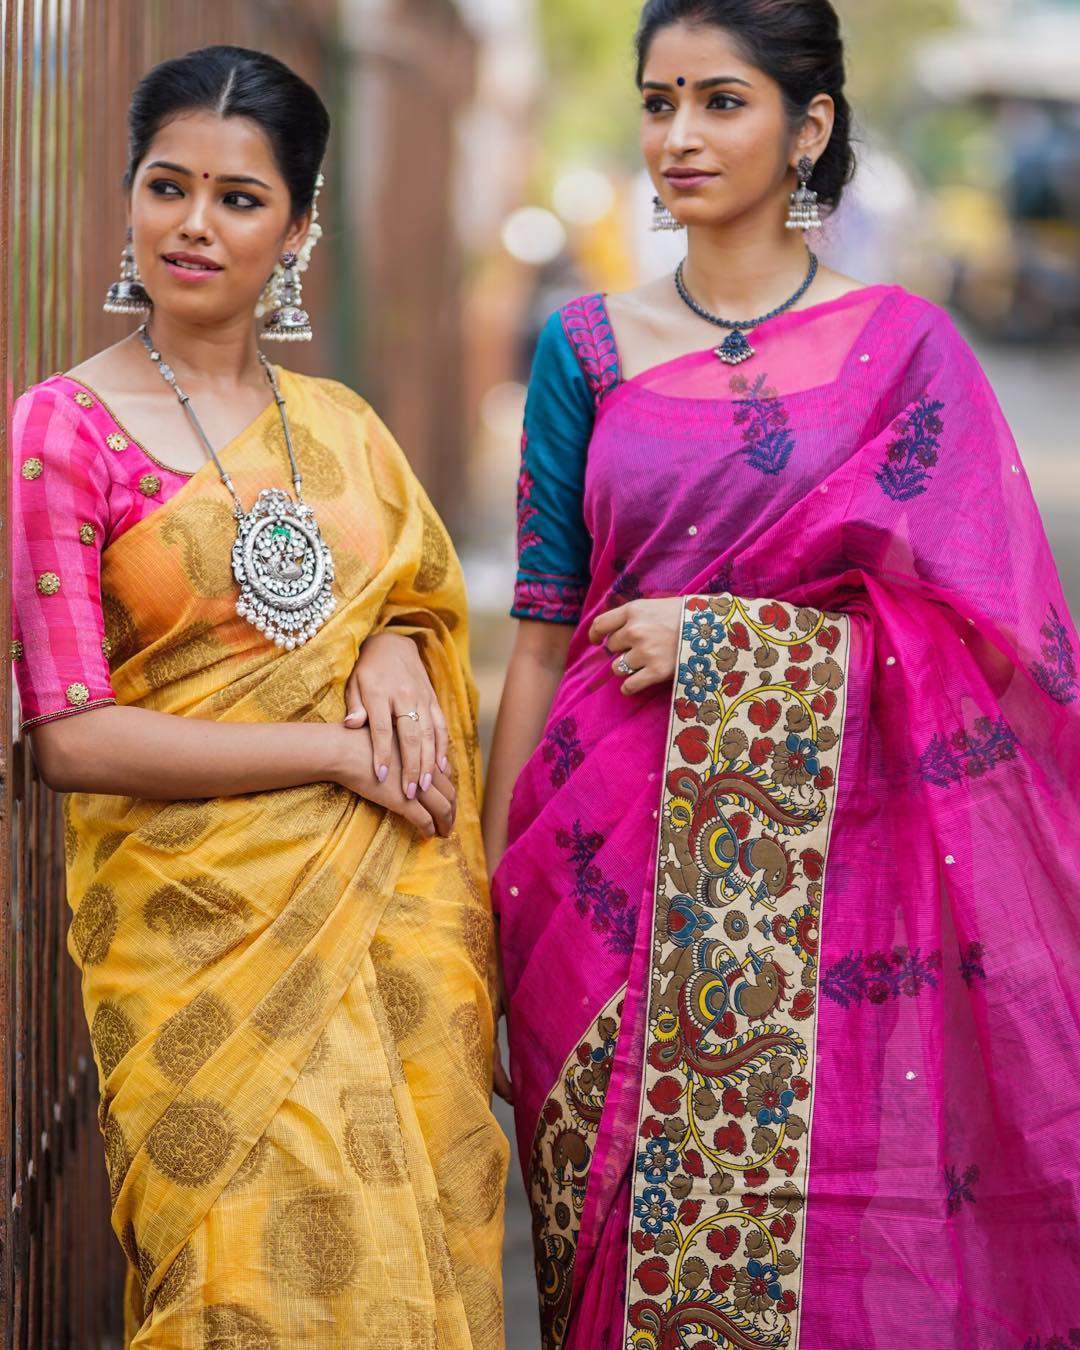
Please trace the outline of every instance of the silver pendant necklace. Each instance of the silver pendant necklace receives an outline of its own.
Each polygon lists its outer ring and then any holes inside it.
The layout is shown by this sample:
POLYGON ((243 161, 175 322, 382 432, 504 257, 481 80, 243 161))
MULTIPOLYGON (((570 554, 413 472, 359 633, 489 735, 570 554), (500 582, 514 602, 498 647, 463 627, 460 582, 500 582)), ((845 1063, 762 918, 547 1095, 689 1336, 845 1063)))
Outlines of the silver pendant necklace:
POLYGON ((248 513, 175 375, 153 343, 144 323, 137 332, 151 360, 176 396, 232 498, 238 533, 231 554, 232 573, 240 588, 235 611, 277 645, 290 651, 312 638, 337 606, 331 590, 335 574, 331 552, 322 538, 315 514, 302 498, 302 480, 296 460, 286 406, 270 362, 258 353, 280 415, 295 488, 295 500, 284 488, 263 488, 248 513))
POLYGON ((675 274, 676 289, 681 300, 696 314, 715 326, 731 330, 721 345, 714 350, 714 354, 725 364, 737 366, 756 355, 756 350, 746 337, 747 333, 789 310, 803 297, 815 280, 819 267, 819 261, 816 255, 808 248, 809 264, 807 275, 798 289, 789 299, 766 314, 754 319, 745 321, 731 320, 714 314, 695 300, 688 291, 684 277, 685 259, 679 264, 675 274))

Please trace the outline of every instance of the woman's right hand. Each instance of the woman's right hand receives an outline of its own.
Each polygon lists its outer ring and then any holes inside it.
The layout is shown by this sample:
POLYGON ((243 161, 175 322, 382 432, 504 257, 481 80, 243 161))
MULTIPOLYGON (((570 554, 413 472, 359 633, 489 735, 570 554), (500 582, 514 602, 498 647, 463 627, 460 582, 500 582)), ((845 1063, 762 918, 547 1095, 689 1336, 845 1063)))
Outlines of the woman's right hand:
POLYGON ((400 816, 411 824, 425 837, 448 836, 453 828, 456 815, 456 791, 448 775, 435 766, 430 788, 420 791, 412 801, 406 797, 402 782, 401 764, 395 739, 390 749, 390 772, 384 782, 379 782, 374 770, 371 734, 367 729, 349 729, 342 727, 339 731, 336 763, 332 771, 333 780, 357 795, 400 816))

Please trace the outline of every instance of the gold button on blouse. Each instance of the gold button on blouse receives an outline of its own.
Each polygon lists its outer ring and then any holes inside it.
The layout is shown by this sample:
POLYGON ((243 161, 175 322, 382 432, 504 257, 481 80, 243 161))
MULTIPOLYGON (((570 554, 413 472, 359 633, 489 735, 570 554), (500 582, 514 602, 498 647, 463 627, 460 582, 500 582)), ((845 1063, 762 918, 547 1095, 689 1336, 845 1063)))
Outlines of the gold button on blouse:
POLYGON ((146 474, 140 478, 138 485, 139 490, 145 497, 152 497, 157 495, 161 491, 162 483, 161 478, 154 474, 146 474))
POLYGON ((16 639, 11 642, 10 649, 10 659, 16 662, 21 660, 24 654, 24 646, 21 640, 16 639))
POLYGON ((31 457, 24 462, 21 470, 23 478, 29 481, 33 481, 40 477, 43 471, 43 463, 41 459, 36 457, 31 457))
POLYGON ((79 536, 81 543, 87 546, 93 546, 96 542, 96 531, 94 525, 88 522, 83 522, 79 528, 79 536))
POLYGON ((95 407, 94 399, 86 392, 80 390, 74 394, 74 401, 80 406, 86 409, 95 407))
POLYGON ((106 443, 111 450, 118 453, 124 451, 127 447, 129 443, 128 438, 124 435, 118 432, 114 432, 109 434, 106 438, 106 443))
POLYGON ((66 693, 66 697, 69 704, 74 707, 81 707, 86 705, 89 701, 89 691, 86 685, 80 682, 75 682, 68 686, 66 693))
POLYGON ((37 580, 37 590, 44 596, 48 596, 55 595, 60 589, 60 578, 55 572, 43 572, 37 580))

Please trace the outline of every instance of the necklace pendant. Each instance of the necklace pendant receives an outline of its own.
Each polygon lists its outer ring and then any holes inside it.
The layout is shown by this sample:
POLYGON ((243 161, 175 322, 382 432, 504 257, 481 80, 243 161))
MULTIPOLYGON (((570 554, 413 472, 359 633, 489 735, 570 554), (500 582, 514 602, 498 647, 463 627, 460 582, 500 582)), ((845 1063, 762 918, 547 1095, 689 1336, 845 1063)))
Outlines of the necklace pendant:
POLYGON ((236 603, 237 613, 280 647, 290 650, 302 645, 318 631, 336 606, 331 587, 334 579, 334 562, 310 508, 280 488, 263 489, 249 513, 237 512, 237 537, 232 550, 232 571, 241 590, 236 603))
POLYGON ((735 330, 730 333, 719 347, 715 349, 715 354, 723 363, 733 366, 738 365, 752 358, 757 353, 742 331, 735 330))

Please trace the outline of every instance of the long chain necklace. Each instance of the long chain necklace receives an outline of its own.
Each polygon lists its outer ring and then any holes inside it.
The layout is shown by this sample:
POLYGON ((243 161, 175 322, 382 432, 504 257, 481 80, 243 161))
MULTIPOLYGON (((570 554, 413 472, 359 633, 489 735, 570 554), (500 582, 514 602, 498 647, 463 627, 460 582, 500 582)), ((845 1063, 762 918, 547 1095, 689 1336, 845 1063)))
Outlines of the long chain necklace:
POLYGON ((694 300, 687 290, 684 277, 685 259, 679 264, 675 274, 675 285, 680 298, 697 315, 715 326, 732 330, 724 341, 715 351, 715 355, 725 364, 737 365, 753 357, 757 353, 746 337, 746 333, 792 308, 806 293, 815 279, 819 268, 819 260, 813 252, 808 250, 810 261, 807 276, 797 291, 785 302, 768 313, 753 320, 735 321, 715 315, 694 300))
POLYGON ((337 605, 331 591, 335 573, 330 550, 322 538, 313 510, 303 500, 301 475, 297 463, 286 406, 270 361, 258 353, 281 418, 296 497, 281 488, 262 489, 250 511, 245 512, 241 499, 175 375, 152 342, 145 323, 137 330, 145 349, 167 384, 172 388, 233 500, 238 535, 232 547, 231 562, 233 575, 240 588, 235 611, 277 645, 291 651, 313 637, 337 605))

